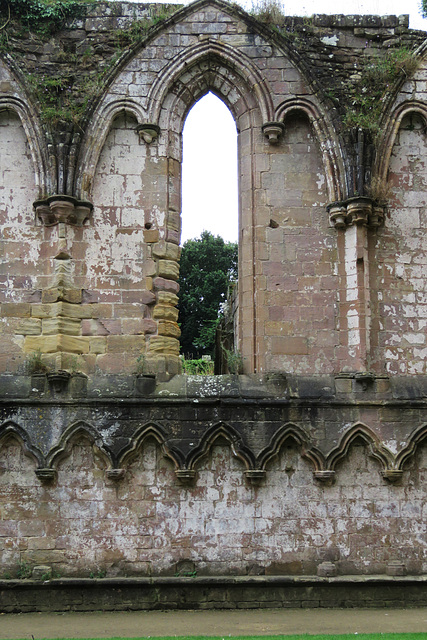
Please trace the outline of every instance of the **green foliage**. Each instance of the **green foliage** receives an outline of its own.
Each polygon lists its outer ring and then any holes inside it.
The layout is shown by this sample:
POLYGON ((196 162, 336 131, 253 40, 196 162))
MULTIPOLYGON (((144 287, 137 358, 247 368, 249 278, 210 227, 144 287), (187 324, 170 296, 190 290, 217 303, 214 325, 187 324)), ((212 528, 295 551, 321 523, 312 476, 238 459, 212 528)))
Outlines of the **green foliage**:
POLYGON ((201 358, 197 359, 188 359, 182 358, 182 370, 184 374, 191 375, 214 375, 214 360, 206 360, 201 358))
POLYGON ((427 0, 421 0, 421 15, 425 18, 427 18, 427 0))
POLYGON ((241 354, 239 351, 229 350, 222 346, 224 352, 226 357, 228 370, 232 374, 241 374, 243 371, 243 359, 241 354))
POLYGON ((144 39, 149 30, 165 20, 177 10, 182 7, 179 5, 173 5, 165 6, 159 5, 156 9, 157 13, 152 16, 133 21, 131 25, 125 29, 120 29, 116 31, 116 43, 118 47, 122 48, 130 46, 144 39))
POLYGON ((42 355, 40 350, 37 350, 29 355, 27 361, 27 369, 29 374, 36 374, 45 373, 48 371, 48 367, 46 365, 42 360, 42 355))
POLYGON ((347 94, 350 98, 350 105, 344 117, 344 126, 349 127, 358 127, 370 131, 374 138, 378 134, 380 117, 383 105, 383 99, 386 93, 391 90, 398 77, 403 74, 408 77, 416 70, 418 62, 413 53, 402 46, 401 48, 387 51, 387 55, 365 65, 361 72, 360 82, 349 82, 347 88, 347 94))
POLYGON ((236 243, 227 243, 220 237, 204 231, 199 238, 190 240, 183 245, 180 264, 180 296, 179 307, 181 328, 182 332, 181 343, 183 353, 187 356, 198 358, 204 353, 213 356, 216 326, 219 318, 221 304, 225 302, 228 288, 231 281, 237 279, 237 264, 238 248, 236 243))
POLYGON ((32 573, 31 567, 25 562, 21 562, 18 569, 17 574, 18 579, 27 579, 31 577, 32 573))
POLYGON ((67 19, 83 17, 86 11, 86 3, 80 0, 0 0, 0 14, 19 21, 23 27, 40 35, 47 36, 60 29, 67 19))
POLYGON ((100 569, 99 568, 96 572, 92 571, 90 572, 89 577, 92 579, 102 579, 106 577, 106 570, 100 569))
POLYGON ((267 25, 282 26, 284 23, 285 15, 283 6, 280 0, 256 0, 252 5, 250 12, 251 15, 267 25))

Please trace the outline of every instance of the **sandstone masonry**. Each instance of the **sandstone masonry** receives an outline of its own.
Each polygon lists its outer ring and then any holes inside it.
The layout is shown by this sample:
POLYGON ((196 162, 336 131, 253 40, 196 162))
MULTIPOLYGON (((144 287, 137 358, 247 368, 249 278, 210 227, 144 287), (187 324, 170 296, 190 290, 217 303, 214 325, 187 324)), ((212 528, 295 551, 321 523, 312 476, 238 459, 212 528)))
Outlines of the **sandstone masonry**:
MULTIPOLYGON (((425 493, 427 414, 427 320, 426 169, 427 76, 425 34, 408 30, 408 17, 344 16, 287 17, 272 26, 221 0, 199 0, 184 8, 151 4, 97 3, 47 38, 18 29, 13 16, 0 52, 0 486, 0 579, 44 566, 57 577, 244 576, 271 576, 363 576, 379 574, 418 576, 422 591, 426 572, 425 493), (239 135, 239 273, 235 342, 243 358, 243 376, 180 376, 178 311, 180 239, 182 130, 189 109, 210 90, 220 97, 232 112, 239 135)), ((264 600, 251 595, 246 602, 285 602, 287 589, 264 600)), ((225 585, 219 602, 235 602, 237 592, 225 585)), ((11 598, 7 610, 20 608, 11 598)), ((377 591, 374 602, 387 602, 377 591)))

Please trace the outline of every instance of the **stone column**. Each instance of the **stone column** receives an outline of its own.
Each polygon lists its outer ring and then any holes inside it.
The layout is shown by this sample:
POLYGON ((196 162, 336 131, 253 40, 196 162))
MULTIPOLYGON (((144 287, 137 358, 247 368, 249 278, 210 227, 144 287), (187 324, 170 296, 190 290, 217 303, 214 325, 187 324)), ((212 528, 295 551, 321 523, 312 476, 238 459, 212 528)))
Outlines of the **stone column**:
POLYGON ((356 197, 343 202, 333 204, 328 207, 331 222, 339 232, 338 246, 341 282, 340 295, 340 310, 339 319, 340 325, 341 345, 339 361, 341 370, 361 372, 369 370, 370 352, 371 305, 370 276, 369 278, 370 260, 368 245, 368 239, 369 229, 377 227, 381 224, 384 216, 383 208, 375 205, 372 199, 364 197, 356 197))

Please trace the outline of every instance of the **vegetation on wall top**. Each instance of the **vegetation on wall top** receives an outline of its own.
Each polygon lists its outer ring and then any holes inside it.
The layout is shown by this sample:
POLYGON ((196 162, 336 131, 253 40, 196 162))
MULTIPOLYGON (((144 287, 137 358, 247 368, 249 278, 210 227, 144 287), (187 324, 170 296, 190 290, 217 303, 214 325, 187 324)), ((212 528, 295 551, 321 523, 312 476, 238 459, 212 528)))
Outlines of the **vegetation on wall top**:
MULTIPOLYGON (((88 3, 83 0, 0 0, 0 13, 3 17, 7 16, 7 21, 14 20, 18 21, 25 28, 41 35, 47 35, 56 31, 61 28, 65 21, 70 18, 80 18, 85 15, 86 9, 88 3)), ((7 25, 4 22, 2 29, 7 25)))
POLYGON ((49 127, 62 129, 72 126, 81 126, 89 104, 102 90, 109 71, 118 60, 126 49, 144 40, 152 29, 179 9, 180 5, 151 5, 146 16, 136 19, 119 17, 121 12, 121 3, 109 3, 109 15, 123 23, 123 28, 110 29, 102 33, 102 37, 90 30, 86 34, 79 24, 80 37, 63 38, 61 28, 73 31, 72 20, 89 17, 96 4, 85 0, 0 0, 0 50, 10 53, 22 71, 28 87, 37 99, 41 118, 49 127), (26 55, 29 46, 31 55, 26 55), (46 57, 45 46, 49 49, 46 57))

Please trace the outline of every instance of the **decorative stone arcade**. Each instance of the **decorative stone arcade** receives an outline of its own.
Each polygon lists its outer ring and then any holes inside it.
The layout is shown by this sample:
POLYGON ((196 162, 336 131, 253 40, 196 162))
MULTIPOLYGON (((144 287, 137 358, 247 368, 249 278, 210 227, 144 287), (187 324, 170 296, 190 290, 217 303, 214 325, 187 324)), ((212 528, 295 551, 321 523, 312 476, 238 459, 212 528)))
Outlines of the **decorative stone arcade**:
MULTIPOLYGON (((0 203, 2 274, 0 278, 0 566, 13 577, 21 564, 80 578, 79 587, 90 590, 89 573, 123 578, 127 585, 151 584, 148 598, 133 594, 141 607, 157 606, 176 579, 193 606, 210 606, 206 574, 218 581, 225 603, 262 602, 278 606, 273 576, 282 574, 279 602, 355 604, 351 576, 381 575, 373 601, 362 580, 357 602, 385 604, 390 574, 412 574, 392 579, 399 603, 413 604, 424 590, 426 566, 424 533, 427 414, 426 273, 427 107, 424 33, 409 31, 407 17, 315 16, 311 19, 286 18, 274 29, 223 0, 199 0, 184 8, 162 6, 169 16, 159 20, 159 5, 93 4, 46 41, 35 33, 30 40, 8 24, 9 50, 0 59, 0 203), (243 376, 180 376, 178 299, 179 291, 182 131, 187 111, 210 90, 223 100, 233 114, 239 134, 239 283, 236 345, 243 358, 243 376), (393 75, 372 87, 367 79, 384 55, 394 62, 393 75), (183 576, 196 572, 207 589, 190 590, 183 576), (230 574, 247 586, 238 594, 231 589, 230 574), (335 573, 341 596, 328 590, 335 573), (371 121, 359 96, 369 96, 371 121), (306 590, 300 575, 316 586, 306 590)), ((0 584, 4 610, 24 609, 14 581, 0 584)), ((80 607, 63 584, 54 592, 58 607, 80 607)), ((115 606, 127 606, 112 583, 104 583, 115 606)), ((29 608, 43 608, 35 595, 29 608)))

